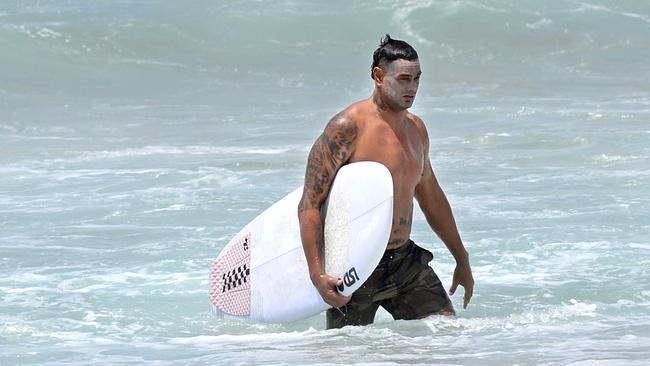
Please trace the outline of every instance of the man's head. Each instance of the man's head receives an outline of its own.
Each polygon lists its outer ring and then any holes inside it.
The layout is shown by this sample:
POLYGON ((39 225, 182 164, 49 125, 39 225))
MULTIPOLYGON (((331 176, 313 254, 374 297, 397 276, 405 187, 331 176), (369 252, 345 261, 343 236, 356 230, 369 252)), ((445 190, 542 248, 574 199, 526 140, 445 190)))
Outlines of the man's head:
POLYGON ((373 61, 371 69, 371 76, 375 82, 375 86, 383 102, 387 104, 390 109, 397 110, 403 110, 411 107, 413 103, 419 84, 421 72, 417 53, 414 48, 404 41, 392 39, 387 33, 373 55, 373 61))

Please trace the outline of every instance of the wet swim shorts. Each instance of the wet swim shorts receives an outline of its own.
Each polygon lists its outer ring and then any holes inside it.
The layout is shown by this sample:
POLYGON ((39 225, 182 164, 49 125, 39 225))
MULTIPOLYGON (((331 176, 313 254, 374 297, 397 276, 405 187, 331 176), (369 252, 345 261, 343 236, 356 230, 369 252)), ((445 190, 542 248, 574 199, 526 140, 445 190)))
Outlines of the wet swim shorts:
POLYGON ((346 325, 367 325, 373 322, 377 310, 380 305, 391 314, 394 319, 419 319, 445 310, 453 311, 453 306, 439 278, 428 264, 433 258, 432 253, 409 240, 406 244, 399 248, 386 250, 378 266, 361 288, 354 292, 349 303, 339 309, 331 308, 326 313, 328 329, 342 327, 346 325))

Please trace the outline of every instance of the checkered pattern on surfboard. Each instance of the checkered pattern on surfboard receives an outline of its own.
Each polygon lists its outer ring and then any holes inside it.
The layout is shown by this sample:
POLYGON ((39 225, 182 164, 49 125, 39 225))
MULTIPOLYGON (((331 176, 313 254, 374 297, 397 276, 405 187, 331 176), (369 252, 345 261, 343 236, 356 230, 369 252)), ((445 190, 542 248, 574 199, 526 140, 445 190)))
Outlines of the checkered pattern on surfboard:
POLYGON ((222 256, 214 262, 210 269, 210 302, 225 313, 238 316, 246 316, 250 315, 250 304, 251 300, 250 281, 250 236, 248 234, 239 238, 235 244, 222 256))

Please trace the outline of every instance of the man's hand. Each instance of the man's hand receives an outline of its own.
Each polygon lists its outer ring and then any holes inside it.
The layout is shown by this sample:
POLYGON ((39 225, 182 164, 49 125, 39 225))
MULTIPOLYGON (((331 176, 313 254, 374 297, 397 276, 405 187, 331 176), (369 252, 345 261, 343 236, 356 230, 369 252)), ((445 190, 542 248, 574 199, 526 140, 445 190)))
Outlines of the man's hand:
POLYGON ((338 308, 343 306, 349 302, 352 296, 344 296, 338 293, 337 286, 343 285, 343 281, 334 277, 323 273, 323 274, 316 275, 311 277, 312 282, 325 302, 333 307, 338 308))
POLYGON ((451 287, 449 291, 450 295, 454 294, 459 284, 465 288, 464 301, 463 308, 466 309, 472 297, 473 293, 474 281, 471 269, 469 262, 464 263, 457 263, 454 273, 451 287))

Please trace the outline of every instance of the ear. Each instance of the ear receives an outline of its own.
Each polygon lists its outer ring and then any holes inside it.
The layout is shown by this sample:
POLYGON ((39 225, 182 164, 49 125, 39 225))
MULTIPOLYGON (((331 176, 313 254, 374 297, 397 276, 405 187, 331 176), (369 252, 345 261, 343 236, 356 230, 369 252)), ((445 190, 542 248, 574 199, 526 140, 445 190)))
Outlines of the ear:
POLYGON ((379 86, 380 85, 383 83, 384 71, 381 67, 375 66, 372 71, 373 73, 373 78, 375 82, 375 85, 379 86))

